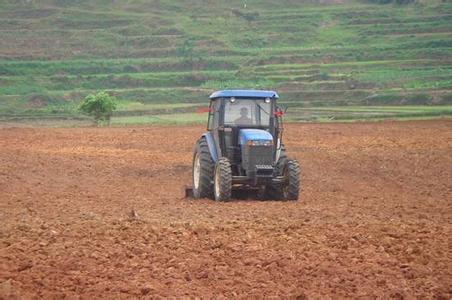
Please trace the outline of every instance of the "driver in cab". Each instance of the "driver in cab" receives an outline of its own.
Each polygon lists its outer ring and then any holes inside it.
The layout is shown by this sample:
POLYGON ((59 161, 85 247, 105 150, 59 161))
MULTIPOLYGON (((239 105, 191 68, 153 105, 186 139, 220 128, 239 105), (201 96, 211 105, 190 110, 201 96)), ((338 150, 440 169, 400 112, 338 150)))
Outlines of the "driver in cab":
POLYGON ((248 117, 248 110, 246 107, 242 107, 240 110, 240 114, 241 116, 234 121, 236 125, 252 125, 252 119, 248 117))

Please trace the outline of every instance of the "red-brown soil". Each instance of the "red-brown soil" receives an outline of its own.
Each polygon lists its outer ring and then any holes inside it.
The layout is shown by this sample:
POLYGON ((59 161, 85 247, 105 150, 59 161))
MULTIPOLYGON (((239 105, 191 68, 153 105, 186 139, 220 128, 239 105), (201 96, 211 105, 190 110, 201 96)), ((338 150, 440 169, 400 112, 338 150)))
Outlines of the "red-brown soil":
POLYGON ((80 295, 86 297, 196 296, 209 297, 226 296, 391 297, 435 297, 448 299, 452 297, 452 254, 451 250, 452 208, 452 121, 435 121, 340 124, 310 124, 288 125, 285 132, 286 145, 290 156, 298 159, 303 167, 303 185, 300 202, 288 202, 243 200, 220 203, 209 200, 183 200, 183 185, 190 183, 192 147, 205 128, 200 126, 174 127, 41 129, 5 128, 0 130, 0 298, 36 296, 45 298, 80 295))

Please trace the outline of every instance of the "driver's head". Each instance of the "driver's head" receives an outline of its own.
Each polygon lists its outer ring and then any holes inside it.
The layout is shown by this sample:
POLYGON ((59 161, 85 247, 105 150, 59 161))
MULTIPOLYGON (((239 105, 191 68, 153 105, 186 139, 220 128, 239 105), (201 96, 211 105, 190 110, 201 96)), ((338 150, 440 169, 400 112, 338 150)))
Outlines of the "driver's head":
POLYGON ((247 117, 248 115, 248 109, 246 107, 242 107, 240 111, 240 115, 243 117, 247 117))

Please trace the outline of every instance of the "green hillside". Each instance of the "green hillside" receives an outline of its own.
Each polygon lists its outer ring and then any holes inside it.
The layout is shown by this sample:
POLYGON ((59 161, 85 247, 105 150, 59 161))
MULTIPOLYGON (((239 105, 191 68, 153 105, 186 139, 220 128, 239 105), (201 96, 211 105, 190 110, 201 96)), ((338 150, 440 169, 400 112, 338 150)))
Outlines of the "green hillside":
POLYGON ((207 96, 214 90, 226 88, 252 88, 277 90, 286 106, 290 107, 288 117, 294 120, 350 120, 372 118, 426 118, 452 115, 452 2, 431 0, 406 5, 390 4, 374 4, 368 1, 322 0, 318 1, 270 0, 213 1, 139 0, 130 1, 108 0, 89 1, 85 0, 3 0, 0 5, 0 120, 51 119, 83 119, 76 111, 77 103, 90 92, 107 89, 121 101, 113 124, 201 121, 206 117, 195 113, 196 107, 207 104, 207 96))

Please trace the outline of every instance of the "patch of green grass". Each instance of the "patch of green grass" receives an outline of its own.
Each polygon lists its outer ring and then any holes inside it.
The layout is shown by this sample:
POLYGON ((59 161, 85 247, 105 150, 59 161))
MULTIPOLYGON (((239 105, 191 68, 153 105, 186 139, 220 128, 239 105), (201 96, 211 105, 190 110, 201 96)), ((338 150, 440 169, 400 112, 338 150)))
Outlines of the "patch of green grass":
POLYGON ((199 104, 187 103, 146 103, 127 101, 120 101, 117 106, 117 110, 120 111, 122 110, 127 111, 151 110, 171 109, 180 108, 190 108, 199 106, 199 104))
POLYGON ((406 81, 411 79, 424 78, 432 78, 432 77, 440 79, 441 78, 448 79, 452 78, 452 66, 445 66, 443 67, 439 67, 433 68, 429 67, 421 68, 389 68, 373 70, 366 70, 366 71, 357 73, 354 77, 358 80, 366 81, 371 82, 377 82, 382 84, 396 81, 400 82, 406 81))
POLYGON ((441 118, 443 117, 452 118, 452 106, 393 106, 389 107, 385 106, 374 106, 370 107, 354 106, 348 107, 322 107, 300 108, 289 111, 287 115, 287 120, 298 121, 312 121, 325 122, 359 120, 372 120, 395 119, 418 119, 441 118))
POLYGON ((113 117, 111 121, 111 125, 124 125, 143 124, 162 125, 175 124, 173 125, 194 124, 206 124, 207 120, 207 115, 198 113, 183 113, 179 114, 169 114, 153 115, 137 116, 117 117, 113 117))

